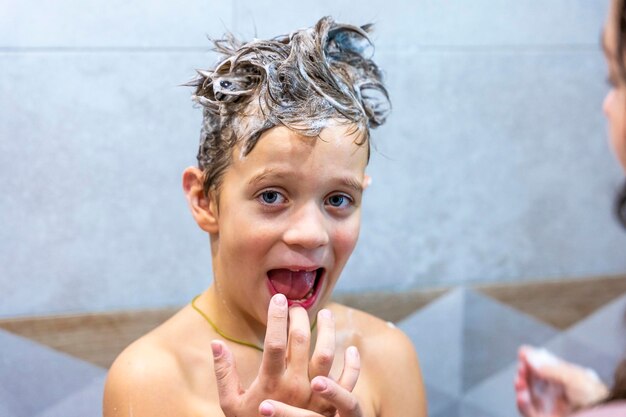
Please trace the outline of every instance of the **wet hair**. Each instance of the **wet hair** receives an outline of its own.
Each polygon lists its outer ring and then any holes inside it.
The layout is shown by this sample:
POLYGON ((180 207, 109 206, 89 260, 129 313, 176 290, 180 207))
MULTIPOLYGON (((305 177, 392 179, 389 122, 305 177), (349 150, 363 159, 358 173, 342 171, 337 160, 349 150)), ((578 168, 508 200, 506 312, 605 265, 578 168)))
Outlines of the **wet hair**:
POLYGON ((213 41, 215 50, 222 55, 213 69, 198 70, 199 77, 187 84, 196 88, 192 98, 204 108, 199 150, 197 155, 198 165, 204 172, 204 193, 219 189, 224 170, 229 166, 234 148, 240 145, 242 157, 247 155, 254 147, 263 133, 276 126, 284 126, 304 136, 317 136, 330 122, 349 125, 358 138, 357 143, 369 145, 369 129, 378 127, 385 122, 391 107, 387 90, 383 85, 381 72, 372 59, 373 45, 368 35, 372 26, 368 24, 360 27, 335 23, 331 17, 323 17, 315 26, 268 40, 253 40, 244 44, 229 34, 223 39, 213 41))

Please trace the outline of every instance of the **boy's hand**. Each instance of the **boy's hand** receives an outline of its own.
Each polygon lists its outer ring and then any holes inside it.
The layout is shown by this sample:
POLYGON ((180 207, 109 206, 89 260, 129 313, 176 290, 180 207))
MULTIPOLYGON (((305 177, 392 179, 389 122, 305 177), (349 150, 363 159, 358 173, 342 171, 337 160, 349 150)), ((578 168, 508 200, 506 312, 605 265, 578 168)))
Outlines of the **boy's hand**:
MULTIPOLYGON (((362 415, 359 404, 355 396, 349 391, 345 389, 335 382, 328 378, 321 377, 317 377, 312 381, 311 385, 315 392, 333 405, 336 410, 330 416, 351 417, 361 417, 362 415)), ((310 410, 298 408, 278 401, 267 400, 262 402, 259 408, 259 412, 262 416, 269 417, 321 417, 322 415, 310 410)))
POLYGON ((357 349, 353 347, 346 349, 344 368, 337 383, 328 377, 333 362, 335 351, 335 331, 333 318, 328 310, 322 310, 318 315, 318 339, 311 359, 309 362, 310 332, 308 316, 305 310, 300 307, 288 308, 286 298, 280 293, 272 297, 268 311, 268 321, 262 361, 259 373, 248 389, 242 387, 236 371, 234 356, 222 341, 213 341, 212 346, 220 405, 226 417, 250 417, 259 415, 294 416, 328 416, 355 417, 361 415, 357 400, 352 393, 360 372, 360 361, 357 349))

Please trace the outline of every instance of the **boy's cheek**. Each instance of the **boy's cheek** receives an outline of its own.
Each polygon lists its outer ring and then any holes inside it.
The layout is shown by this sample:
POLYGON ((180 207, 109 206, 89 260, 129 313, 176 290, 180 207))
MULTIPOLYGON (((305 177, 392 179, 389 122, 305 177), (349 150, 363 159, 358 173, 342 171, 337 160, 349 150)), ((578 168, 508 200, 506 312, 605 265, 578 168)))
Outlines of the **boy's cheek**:
POLYGON ((358 240, 360 227, 356 226, 346 230, 339 230, 335 232, 333 241, 336 251, 339 252, 346 257, 350 256, 358 240))

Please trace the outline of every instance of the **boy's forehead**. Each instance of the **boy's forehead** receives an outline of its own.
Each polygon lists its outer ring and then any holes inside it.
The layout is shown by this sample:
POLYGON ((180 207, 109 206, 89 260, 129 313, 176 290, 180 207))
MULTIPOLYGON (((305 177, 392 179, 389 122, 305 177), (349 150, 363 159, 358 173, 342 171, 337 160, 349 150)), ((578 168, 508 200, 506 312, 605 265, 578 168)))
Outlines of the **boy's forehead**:
POLYGON ((242 161, 251 157, 254 159, 263 156, 271 160, 275 157, 284 156, 284 154, 303 157, 309 154, 320 152, 320 148, 331 149, 339 156, 346 153, 357 154, 367 147, 367 142, 363 137, 363 133, 353 125, 331 125, 321 130, 319 135, 313 136, 306 135, 299 132, 283 126, 279 126, 269 129, 262 134, 252 149, 245 156, 245 143, 239 143, 235 150, 234 155, 238 155, 238 159, 242 161))
POLYGON ((361 133, 350 126, 338 125, 323 129, 318 136, 306 136, 285 127, 274 127, 263 133, 253 148, 245 155, 245 144, 238 144, 233 153, 231 167, 237 170, 244 169, 264 170, 270 173, 285 172, 305 165, 309 167, 326 168, 333 167, 337 169, 344 168, 364 168, 367 163, 368 146, 361 138, 361 133))

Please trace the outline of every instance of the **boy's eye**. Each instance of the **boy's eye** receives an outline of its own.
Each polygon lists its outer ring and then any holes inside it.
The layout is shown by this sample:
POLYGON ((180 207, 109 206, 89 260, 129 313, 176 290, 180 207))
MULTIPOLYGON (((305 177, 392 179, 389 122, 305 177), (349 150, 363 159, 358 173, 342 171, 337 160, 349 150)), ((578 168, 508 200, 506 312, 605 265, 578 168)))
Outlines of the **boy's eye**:
POLYGON ((259 195, 259 199, 260 199, 262 203, 270 205, 278 204, 283 203, 285 199, 279 192, 271 190, 268 190, 263 192, 259 195))
POLYGON ((343 208, 348 206, 352 203, 352 199, 349 197, 345 195, 341 194, 334 194, 336 195, 331 195, 327 200, 327 204, 335 208, 343 208))

